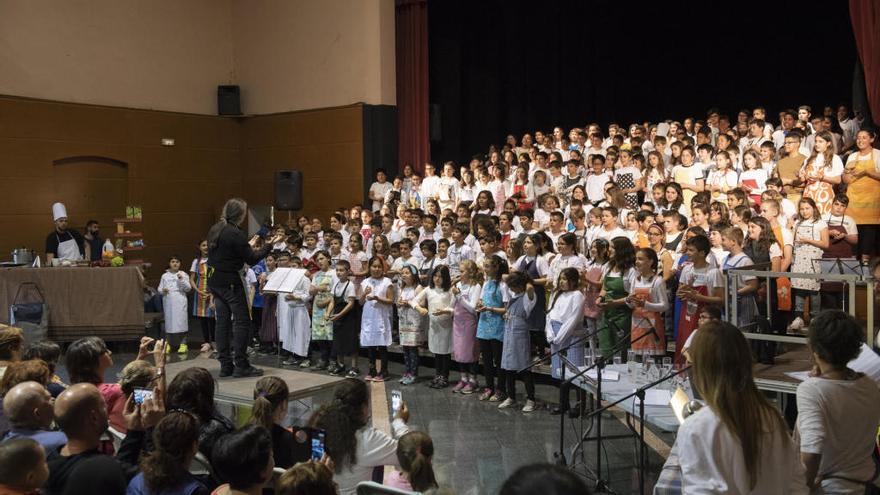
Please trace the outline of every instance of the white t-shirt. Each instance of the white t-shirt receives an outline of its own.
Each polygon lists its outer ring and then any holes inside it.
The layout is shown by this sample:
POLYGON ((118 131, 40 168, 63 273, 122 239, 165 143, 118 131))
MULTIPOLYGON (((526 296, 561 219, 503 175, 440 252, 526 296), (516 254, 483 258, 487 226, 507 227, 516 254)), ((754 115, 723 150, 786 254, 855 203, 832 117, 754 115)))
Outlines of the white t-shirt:
POLYGON ((839 216, 833 216, 830 212, 822 217, 828 226, 843 226, 847 235, 857 234, 858 232, 857 226, 853 218, 847 215, 839 216))
MULTIPOLYGON (((371 197, 376 198, 385 198, 387 193, 392 189, 392 184, 387 181, 383 183, 376 182, 372 183, 369 190, 371 197)), ((372 211, 377 211, 381 209, 383 203, 383 199, 375 200, 375 198, 372 202, 372 211)))
MULTIPOLYGON (((848 478, 867 481, 874 475, 874 463, 870 460, 880 418, 880 390, 875 382, 867 376, 854 380, 834 380, 816 377, 808 378, 798 386, 797 393, 798 416, 795 431, 795 437, 802 453, 822 454, 818 475, 831 474, 848 478)), ((822 481, 823 493, 864 493, 864 487, 833 478, 822 481)))
POLYGON ((752 187, 752 190, 747 193, 750 195, 759 195, 766 190, 766 182, 768 178, 767 172, 761 168, 758 168, 750 170, 746 170, 741 173, 739 180, 740 184, 746 184, 752 187))
POLYGON ((596 174, 590 173, 585 180, 585 187, 587 195, 587 199, 592 203, 598 202, 604 200, 604 186, 610 179, 607 173, 596 174))

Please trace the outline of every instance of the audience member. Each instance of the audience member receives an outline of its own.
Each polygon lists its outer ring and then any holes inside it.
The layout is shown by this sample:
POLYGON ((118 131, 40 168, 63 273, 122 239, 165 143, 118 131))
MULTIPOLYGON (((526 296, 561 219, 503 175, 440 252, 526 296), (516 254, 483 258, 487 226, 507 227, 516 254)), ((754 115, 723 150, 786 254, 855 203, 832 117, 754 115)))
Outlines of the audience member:
MULTIPOLYGON (((335 478, 338 485, 340 495, 354 495, 358 482, 371 480, 373 469, 379 466, 398 465, 397 454, 398 440, 367 424, 370 413, 369 391, 365 382, 355 379, 346 379, 342 384, 336 387, 333 401, 322 406, 310 419, 310 426, 326 430, 326 452, 336 465, 335 478)), ((403 403, 392 423, 395 437, 399 438, 410 430, 407 424, 410 412, 403 403)))
POLYGON ((257 381, 254 392, 254 400, 252 414, 249 423, 265 427, 270 433, 272 438, 273 452, 276 466, 287 469, 300 461, 308 460, 311 454, 311 446, 309 442, 309 432, 305 429, 296 429, 292 431, 280 425, 287 414, 288 408, 289 389, 285 381, 276 376, 266 376, 257 381))
POLYGON ((776 494, 807 493, 803 469, 783 418, 756 387, 752 377, 752 361, 750 348, 740 329, 730 324, 722 322, 710 322, 703 325, 695 335, 689 352, 693 365, 693 382, 696 390, 707 404, 681 425, 675 445, 681 466, 682 493, 771 493, 776 494))
POLYGON ((166 402, 169 410, 179 410, 188 411, 195 414, 200 422, 199 451, 210 460, 214 445, 220 437, 234 430, 234 425, 230 420, 218 412, 214 405, 214 395, 215 383, 213 377, 205 368, 193 367, 182 371, 176 375, 167 388, 167 398, 166 402))
POLYGON ((286 471, 279 479, 275 491, 276 495, 337 495, 337 486, 333 479, 333 466, 329 461, 309 461, 298 463, 286 471))
POLYGON ((57 397, 67 386, 56 373, 56 368, 61 356, 61 347, 57 343, 47 340, 43 340, 29 345, 25 351, 22 359, 26 360, 37 359, 41 359, 47 363, 52 374, 50 382, 47 387, 53 397, 57 397))
POLYGON ((54 405, 56 421, 69 440, 66 445, 48 455, 49 477, 43 492, 49 495, 61 494, 66 495, 90 494, 113 495, 125 493, 127 482, 137 473, 137 463, 145 438, 145 429, 154 426, 164 412, 162 397, 158 394, 139 405, 130 397, 126 403, 125 414, 129 431, 114 459, 98 450, 101 438, 108 426, 108 414, 106 405, 97 387, 88 383, 76 383, 60 394, 54 405))
POLYGON ((531 464, 519 468, 503 483, 498 495, 532 495, 536 494, 547 495, 589 495, 591 492, 582 479, 572 470, 562 466, 547 464, 531 464))
POLYGON ((392 487, 411 491, 422 492, 438 486, 433 469, 432 462, 434 451, 433 441, 429 435, 420 431, 412 431, 400 437, 397 447, 397 456, 400 466, 400 470, 394 470, 387 480, 385 484, 392 487))
POLYGON ((40 489, 46 481, 49 475, 49 469, 47 465, 45 451, 36 441, 26 438, 17 438, 0 443, 0 494, 7 495, 34 495, 40 493, 40 489))
POLYGON ((198 451, 199 420, 193 413, 182 411, 169 411, 159 422, 153 430, 152 435, 154 450, 142 457, 140 464, 141 472, 132 479, 127 488, 126 495, 208 495, 210 490, 187 470, 198 451))
POLYGON ((807 484, 813 489, 822 493, 853 494, 865 493, 865 486, 877 479, 878 473, 872 455, 875 449, 875 439, 880 418, 880 390, 871 378, 848 367, 849 362, 859 356, 862 351, 862 329, 855 318, 840 310, 829 310, 821 313, 811 321, 808 332, 808 344, 815 364, 811 376, 799 385, 797 391, 798 418, 794 435, 800 446, 801 458, 805 468, 807 484))
POLYGON ((221 437, 214 446, 211 454, 213 468, 216 476, 225 483, 212 492, 212 495, 260 495, 265 485, 272 477, 274 465, 270 432, 260 425, 248 425, 239 430, 230 433, 221 437))
POLYGON ((4 441, 11 439, 22 437, 31 439, 37 442, 48 452, 56 450, 68 442, 64 433, 50 430, 54 419, 53 400, 47 389, 40 383, 33 381, 27 381, 16 385, 7 392, 3 399, 3 410, 11 425, 11 429, 5 434, 4 441))
POLYGON ((10 363, 19 361, 22 357, 22 348, 24 340, 21 328, 0 324, 0 379, 2 377, 10 363))

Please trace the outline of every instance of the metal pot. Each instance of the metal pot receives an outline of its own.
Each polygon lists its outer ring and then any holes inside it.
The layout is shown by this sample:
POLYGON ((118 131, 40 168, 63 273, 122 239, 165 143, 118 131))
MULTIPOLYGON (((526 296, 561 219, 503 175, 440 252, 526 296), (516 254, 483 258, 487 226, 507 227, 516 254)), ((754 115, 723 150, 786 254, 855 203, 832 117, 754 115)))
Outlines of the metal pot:
POLYGON ((12 256, 13 262, 19 264, 24 264, 29 265, 34 261, 35 251, 25 248, 19 248, 12 251, 12 256))

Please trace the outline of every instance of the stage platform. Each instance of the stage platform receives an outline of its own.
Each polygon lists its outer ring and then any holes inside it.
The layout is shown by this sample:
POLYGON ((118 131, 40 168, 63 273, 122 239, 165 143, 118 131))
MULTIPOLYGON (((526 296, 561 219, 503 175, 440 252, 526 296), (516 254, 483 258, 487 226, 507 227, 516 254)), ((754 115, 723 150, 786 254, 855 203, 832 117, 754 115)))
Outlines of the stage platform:
MULTIPOLYGON (((236 405, 249 406, 253 403, 253 392, 256 382, 262 377, 235 378, 231 377, 219 378, 220 365, 218 360, 202 357, 166 364, 167 382, 171 382, 176 374, 190 367, 202 367, 208 370, 216 381, 218 387, 215 393, 215 401, 236 405)), ((290 399, 293 400, 315 395, 332 389, 345 379, 324 374, 304 372, 275 367, 265 366, 254 363, 265 370, 264 376, 278 376, 286 382, 290 390, 290 399)))

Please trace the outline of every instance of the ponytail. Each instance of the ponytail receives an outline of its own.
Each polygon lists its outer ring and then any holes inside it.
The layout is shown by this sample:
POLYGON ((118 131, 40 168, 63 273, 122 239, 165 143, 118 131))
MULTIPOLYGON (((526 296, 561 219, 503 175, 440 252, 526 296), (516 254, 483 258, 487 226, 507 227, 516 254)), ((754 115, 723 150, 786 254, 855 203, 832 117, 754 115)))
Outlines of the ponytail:
POLYGON ((397 457, 401 467, 407 475, 411 486, 414 491, 423 492, 438 486, 433 469, 431 459, 434 453, 433 443, 431 437, 421 431, 414 431, 404 435, 399 439, 397 449, 397 457))
POLYGON ((287 402, 289 394, 289 389, 285 382, 280 378, 276 376, 270 376, 259 379, 254 390, 254 400, 251 417, 248 423, 265 427, 267 430, 271 431, 274 421, 274 414, 278 407, 287 402))
POLYGON ((231 225, 238 226, 244 221, 247 209, 247 204, 243 199, 237 198, 230 198, 225 204, 222 211, 220 220, 211 227, 208 233, 207 239, 209 244, 209 249, 213 249, 217 247, 218 240, 221 232, 226 225, 231 225))

